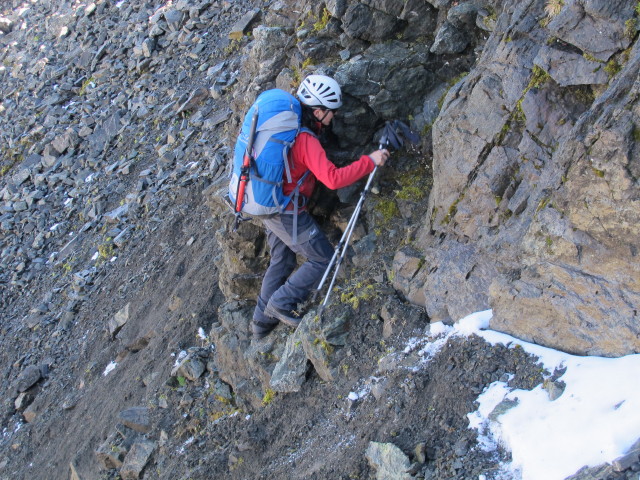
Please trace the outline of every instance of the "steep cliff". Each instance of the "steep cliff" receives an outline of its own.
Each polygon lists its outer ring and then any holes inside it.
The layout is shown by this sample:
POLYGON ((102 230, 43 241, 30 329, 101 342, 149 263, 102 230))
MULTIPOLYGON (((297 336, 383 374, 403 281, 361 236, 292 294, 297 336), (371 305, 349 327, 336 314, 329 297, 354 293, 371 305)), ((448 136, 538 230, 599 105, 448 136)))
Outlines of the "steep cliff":
POLYGON ((414 302, 425 305, 431 319, 458 318, 474 310, 494 308, 493 327, 539 343, 576 353, 614 356, 638 352, 638 269, 637 254, 638 176, 638 132, 637 77, 639 57, 636 22, 633 2, 616 3, 591 1, 569 3, 558 11, 544 10, 545 2, 525 2, 503 8, 495 28, 472 72, 449 91, 433 130, 433 186, 423 227, 416 240, 418 255, 424 259, 419 272, 407 265, 416 253, 400 252, 396 257, 397 284, 414 302))

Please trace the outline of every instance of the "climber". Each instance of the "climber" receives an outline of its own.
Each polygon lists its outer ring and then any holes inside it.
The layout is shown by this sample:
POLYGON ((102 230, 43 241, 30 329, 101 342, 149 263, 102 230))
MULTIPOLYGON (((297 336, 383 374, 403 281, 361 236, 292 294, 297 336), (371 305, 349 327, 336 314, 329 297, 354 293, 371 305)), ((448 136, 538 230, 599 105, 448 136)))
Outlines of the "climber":
POLYGON ((293 215, 294 206, 290 204, 284 213, 262 219, 265 227, 271 256, 270 264, 265 274, 252 320, 252 331, 255 339, 263 338, 281 322, 294 327, 300 323, 302 316, 295 308, 308 297, 311 290, 317 286, 334 253, 333 247, 306 209, 306 205, 313 192, 317 179, 330 189, 339 189, 352 184, 373 171, 376 166, 384 166, 390 152, 385 149, 377 150, 344 167, 338 168, 327 157, 318 137, 323 129, 329 127, 337 111, 342 105, 341 88, 333 78, 322 75, 310 75, 304 79, 297 91, 297 96, 302 106, 302 129, 289 153, 292 182, 284 184, 283 190, 286 195, 294 190, 297 181, 306 174, 299 188, 300 200, 297 218, 293 215), (306 257, 306 261, 296 270, 296 254, 306 257), (297 220, 297 235, 292 231, 297 220))

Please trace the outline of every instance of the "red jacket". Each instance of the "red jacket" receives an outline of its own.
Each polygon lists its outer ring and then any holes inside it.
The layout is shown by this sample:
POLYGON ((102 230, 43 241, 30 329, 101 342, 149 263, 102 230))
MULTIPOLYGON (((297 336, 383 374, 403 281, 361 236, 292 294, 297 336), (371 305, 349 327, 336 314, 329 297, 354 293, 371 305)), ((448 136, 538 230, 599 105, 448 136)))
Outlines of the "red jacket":
POLYGON ((325 151, 316 137, 306 132, 301 132, 297 137, 295 142, 289 153, 289 158, 293 183, 287 183, 286 178, 283 187, 284 194, 289 195, 294 189, 297 182, 309 169, 310 173, 304 180, 300 189, 300 194, 307 198, 311 197, 317 179, 329 188, 335 190, 352 184, 374 170, 375 166, 373 161, 368 155, 364 155, 358 160, 344 167, 338 168, 327 158, 325 151))

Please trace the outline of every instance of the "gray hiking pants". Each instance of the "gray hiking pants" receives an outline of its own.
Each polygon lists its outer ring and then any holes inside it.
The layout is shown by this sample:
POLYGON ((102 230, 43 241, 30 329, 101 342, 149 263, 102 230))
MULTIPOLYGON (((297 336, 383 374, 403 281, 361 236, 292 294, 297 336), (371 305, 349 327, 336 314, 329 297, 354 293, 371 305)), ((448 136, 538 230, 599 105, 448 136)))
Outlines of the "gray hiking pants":
POLYGON ((263 313, 269 299, 275 307, 287 310, 294 310, 298 304, 306 300, 311 290, 317 287, 334 253, 334 249, 314 220, 307 212, 303 211, 298 214, 297 243, 292 242, 294 215, 283 214, 263 220, 266 230, 271 256, 270 264, 265 274, 254 315, 254 320, 265 323, 272 323, 273 319, 268 319, 263 313), (307 259, 294 273, 297 262, 295 254, 299 254, 307 259))

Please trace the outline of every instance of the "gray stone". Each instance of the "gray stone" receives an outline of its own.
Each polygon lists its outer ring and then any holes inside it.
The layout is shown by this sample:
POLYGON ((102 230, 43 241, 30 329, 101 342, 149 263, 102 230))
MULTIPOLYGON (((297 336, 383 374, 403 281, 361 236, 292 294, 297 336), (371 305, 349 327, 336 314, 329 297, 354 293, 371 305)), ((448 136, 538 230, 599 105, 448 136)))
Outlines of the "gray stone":
POLYGON ((16 388, 18 392, 24 392, 36 384, 42 377, 42 375, 40 367, 35 365, 30 365, 24 369, 20 375, 17 380, 16 388))
POLYGON ((503 400, 493 409, 489 415, 489 419, 494 422, 499 422, 499 417, 518 405, 519 401, 517 399, 507 399, 509 398, 503 400))
POLYGON ((370 261, 376 250, 376 234, 373 232, 356 242, 351 243, 353 249, 354 255, 352 258, 353 264, 357 267, 361 267, 367 265, 370 261))
POLYGON ((543 388, 547 391, 550 401, 554 401, 559 398, 564 393, 565 385, 563 382, 559 382, 547 380, 543 384, 543 388))
POLYGON ((128 322, 129 318, 129 313, 130 303, 128 303, 112 317, 108 320, 108 327, 111 337, 115 337, 122 327, 128 322))
POLYGON ((450 54, 462 52, 470 44, 470 39, 467 32, 456 27, 447 20, 440 28, 436 34, 436 37, 433 44, 430 49, 431 52, 437 54, 450 54))
POLYGON ((605 70, 603 64, 595 61, 586 59, 583 55, 570 52, 562 51, 545 46, 541 48, 536 57, 534 63, 548 73, 560 86, 581 85, 606 84, 609 80, 609 76, 605 70))
POLYGON ((476 19, 476 26, 482 30, 489 32, 494 32, 496 25, 496 20, 495 16, 490 14, 487 10, 482 9, 478 11, 476 19))
POLYGON ((131 449, 128 452, 120 469, 120 474, 123 480, 137 480, 148 462, 156 447, 155 442, 141 439, 132 445, 131 449))
POLYGON ((404 2, 404 7, 399 17, 408 23, 402 34, 404 39, 409 41, 419 39, 432 34, 436 29, 438 14, 437 10, 424 0, 408 0, 404 2))
POLYGON ((378 10, 391 15, 398 17, 400 16, 404 6, 405 1, 391 0, 364 0, 362 3, 369 6, 373 9, 378 10))
POLYGON ((111 211, 104 214, 105 220, 109 223, 119 223, 128 215, 130 206, 127 202, 125 204, 118 207, 111 211))
POLYGON ((232 111, 224 109, 222 110, 214 110, 211 116, 205 120, 205 128, 211 129, 227 121, 231 115, 232 111))
POLYGON ((118 415, 118 419, 126 426, 138 432, 145 433, 149 432, 151 428, 149 411, 147 407, 132 407, 122 411, 118 415))
MULTIPOLYGON (((523 252, 530 260, 510 289, 504 290, 505 280, 497 279, 491 289, 497 328, 513 332, 517 329, 519 338, 529 339, 575 353, 603 355, 620 355, 640 351, 637 324, 630 319, 636 317, 635 306, 639 300, 636 286, 630 290, 625 278, 637 278, 638 272, 633 252, 638 248, 635 235, 627 229, 636 224, 634 209, 629 207, 636 201, 625 195, 632 190, 627 155, 621 153, 632 141, 633 122, 624 107, 625 96, 620 94, 618 106, 604 110, 601 119, 597 110, 583 118, 581 135, 573 133, 553 161, 570 166, 568 180, 552 202, 548 192, 539 192, 527 208, 536 210, 535 218, 521 242, 523 252), (590 135, 594 140, 588 147, 573 139, 590 135), (516 314, 529 311, 526 324, 514 321, 516 314), (612 196, 608 182, 614 178, 617 193, 612 196), (585 202, 573 202, 577 198, 583 198, 585 202), (565 207, 568 214, 560 213, 565 207), (510 303, 509 312, 504 309, 510 303), (554 322, 561 317, 563 322, 554 322), (511 320, 516 322, 507 326, 511 320)), ((638 68, 640 58, 635 56, 628 68, 638 68)), ((624 88, 624 72, 622 81, 616 87, 624 88)))
POLYGON ((349 331, 349 315, 345 313, 345 314, 335 316, 334 318, 327 319, 323 319, 321 330, 324 337, 329 345, 338 346, 338 347, 346 345, 349 331))
POLYGON ((215 395, 220 398, 227 402, 232 402, 234 397, 229 385, 219 380, 217 380, 215 384, 215 395))
POLYGON ((588 467, 586 466, 582 468, 572 476, 566 478, 565 480, 601 480, 608 477, 614 473, 612 465, 605 464, 594 467, 588 467))
POLYGON ((315 310, 310 310, 304 317, 297 329, 301 335, 302 343, 307 359, 313 364, 314 368, 320 377, 325 381, 333 381, 338 374, 335 358, 335 346, 330 343, 327 336, 336 326, 339 332, 346 324, 346 318, 344 317, 334 322, 325 318, 321 319, 317 316, 315 310))
POLYGON ((13 206, 13 210, 16 212, 20 212, 28 210, 28 205, 26 201, 20 201, 14 202, 13 206))
POLYGON ((184 18, 184 13, 175 9, 169 9, 164 12, 164 16, 166 20, 167 24, 171 31, 177 31, 181 28, 184 18))
POLYGON ((28 406, 35 398, 33 394, 29 392, 22 392, 17 397, 14 402, 14 406, 16 410, 20 411, 25 410, 28 406))
POLYGON ((67 395, 67 396, 62 403, 61 406, 63 410, 70 410, 74 408, 75 408, 82 397, 82 395, 76 392, 74 392, 67 395))
POLYGON ((307 369, 307 361, 302 343, 302 332, 297 329, 294 333, 288 337, 283 354, 273 370, 270 383, 271 388, 277 392, 298 392, 305 380, 305 376, 307 369))
POLYGON ((132 234, 131 230, 127 226, 122 232, 118 233, 116 237, 113 240, 113 242, 118 248, 122 248, 129 239, 131 238, 132 234))
POLYGON ((256 8, 251 10, 244 14, 234 25, 228 35, 229 38, 233 40, 237 40, 241 39, 249 28, 256 18, 260 15, 261 11, 259 8, 256 8))
POLYGON ((393 283, 395 287, 403 291, 412 303, 425 306, 427 314, 431 322, 442 321, 446 323, 462 318, 471 313, 488 309, 489 301, 486 293, 492 279, 496 276, 495 265, 484 261, 476 256, 476 251, 474 245, 453 244, 439 248, 427 249, 422 255, 408 248, 402 249, 396 253, 393 265, 395 276, 393 283), (448 292, 454 292, 455 298, 448 298, 448 292), (448 265, 447 269, 441 269, 439 265, 448 265))
POLYGON ((454 445, 454 452, 456 456, 461 457, 462 457, 466 456, 469 450, 469 441, 465 438, 461 438, 461 439, 457 441, 454 445))
POLYGON ((143 55, 148 58, 151 57, 155 49, 156 43, 156 41, 152 38, 148 38, 143 41, 141 46, 142 52, 143 55))
POLYGON ((206 363, 196 352, 188 355, 171 371, 172 376, 183 376, 189 380, 194 381, 201 377, 206 369, 206 363))
POLYGON ((334 18, 341 18, 346 11, 348 2, 345 0, 328 0, 326 4, 329 11, 334 18))
POLYGON ((441 84, 434 85, 424 99, 423 105, 421 113, 416 116, 415 123, 417 131, 424 131, 432 126, 440 112, 440 102, 449 90, 449 86, 444 83, 439 83, 441 84))
MULTIPOLYGON (((432 130, 434 180, 424 227, 416 236, 417 253, 397 252, 394 264, 394 283, 411 301, 425 306, 430 319, 450 321, 484 308, 493 308, 492 327, 521 338, 575 353, 617 355, 639 352, 636 307, 639 301, 635 278, 639 278, 634 257, 640 246, 636 245, 635 195, 630 189, 637 170, 621 152, 631 152, 633 124, 629 95, 640 64, 639 52, 630 49, 628 61, 595 101, 590 88, 579 86, 564 87, 551 78, 535 77, 531 65, 545 63, 562 84, 571 81, 555 62, 557 53, 545 44, 537 17, 523 7, 503 10, 499 21, 519 26, 508 41, 489 41, 473 72, 449 89, 432 130), (610 181, 619 186, 613 194, 610 181)), ((562 13, 551 21, 549 29, 566 28, 579 17, 564 11, 574 6, 594 14, 579 29, 583 35, 609 14, 616 24, 630 6, 596 0, 566 5, 562 13)), ((577 63, 576 72, 589 72, 582 60, 569 53, 566 58, 577 63)), ((613 45, 615 25, 600 46, 613 45)), ((592 31, 589 35, 597 43, 601 38, 592 31)), ((600 78, 584 80, 582 73, 575 78, 591 82, 600 78)))
POLYGON ((46 406, 44 398, 41 396, 37 396, 31 404, 30 403, 23 412, 23 417, 27 423, 32 423, 40 414, 44 410, 46 406))
POLYGON ((407 472, 411 466, 409 459, 398 447, 391 443, 370 442, 365 454, 370 466, 376 470, 376 479, 381 480, 410 480, 414 477, 407 472))
POLYGON ((386 392, 387 392, 386 383, 382 382, 378 382, 371 387, 371 394, 373 395, 375 399, 379 401, 385 398, 386 392))
POLYGON ((426 70, 424 64, 428 51, 425 45, 409 49, 403 42, 389 41, 382 44, 373 45, 362 54, 354 57, 348 62, 340 66, 336 72, 335 77, 342 87, 345 94, 359 99, 362 105, 358 104, 341 114, 341 136, 356 139, 369 138, 376 124, 378 117, 388 118, 403 117, 415 111, 415 103, 398 101, 410 94, 412 99, 419 98, 432 87, 433 74, 426 70))
POLYGON ((448 7, 451 3, 454 0, 426 0, 437 9, 444 9, 448 7))
POLYGON ((57 136, 53 141, 51 145, 56 151, 59 154, 64 154, 68 149, 72 149, 77 146, 79 137, 76 131, 72 129, 70 129, 62 135, 57 136))
POLYGON ((123 437, 117 432, 112 432, 109 436, 98 448, 95 452, 96 457, 98 461, 104 469, 117 469, 121 467, 127 453, 127 449, 123 445, 123 437))
POLYGON ((274 81, 288 59, 286 52, 292 40, 286 29, 273 27, 259 26, 253 29, 253 35, 255 39, 251 48, 249 61, 247 63, 247 68, 254 69, 254 78, 252 83, 255 85, 260 85, 274 81))
POLYGON ((447 19, 455 28, 462 29, 469 28, 475 26, 476 21, 476 17, 478 13, 478 7, 472 3, 468 2, 469 3, 463 3, 453 6, 447 13, 447 19))
POLYGON ((190 111, 198 107, 209 95, 209 91, 204 87, 200 87, 191 92, 191 93, 186 101, 181 105, 179 107, 176 113, 178 114, 182 113, 186 111, 190 111))
POLYGON ((0 17, 0 32, 7 34, 11 32, 13 28, 14 24, 15 23, 11 20, 5 17, 0 17))

